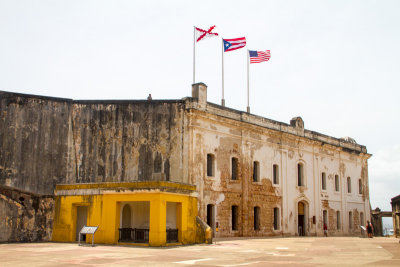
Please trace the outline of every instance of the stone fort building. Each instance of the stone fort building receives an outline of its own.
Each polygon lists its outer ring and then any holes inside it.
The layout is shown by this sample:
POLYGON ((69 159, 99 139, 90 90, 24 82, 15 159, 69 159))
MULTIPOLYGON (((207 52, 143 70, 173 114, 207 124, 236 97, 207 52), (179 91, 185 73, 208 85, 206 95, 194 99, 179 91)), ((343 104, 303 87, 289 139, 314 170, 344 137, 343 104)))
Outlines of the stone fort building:
POLYGON ((368 178, 368 155, 366 147, 358 144, 351 138, 335 138, 305 129, 303 120, 299 117, 294 118, 287 124, 207 102, 207 86, 202 83, 192 85, 192 96, 178 100, 76 100, 0 92, 0 241, 34 241, 38 240, 75 241, 80 228, 84 225, 99 226, 94 242, 111 244, 142 243, 152 246, 205 242, 205 222, 217 237, 250 236, 294 236, 323 235, 323 223, 327 225, 330 235, 360 235, 360 228, 370 217, 368 178))

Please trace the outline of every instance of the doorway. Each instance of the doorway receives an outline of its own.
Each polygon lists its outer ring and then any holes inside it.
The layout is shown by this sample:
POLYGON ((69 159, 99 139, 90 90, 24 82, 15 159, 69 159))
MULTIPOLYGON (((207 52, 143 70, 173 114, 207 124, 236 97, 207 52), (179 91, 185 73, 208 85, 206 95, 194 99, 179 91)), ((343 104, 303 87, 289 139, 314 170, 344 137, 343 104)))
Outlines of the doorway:
POLYGON ((214 205, 210 204, 208 204, 207 207, 207 225, 208 225, 212 228, 213 234, 214 232, 214 205))
MULTIPOLYGON (((80 240, 79 239, 79 233, 83 227, 87 225, 87 207, 85 206, 76 206, 77 210, 76 229, 76 241, 80 240)), ((80 241, 86 241, 86 235, 82 235, 82 240, 80 241)))
POLYGON ((298 235, 301 236, 305 236, 306 234, 306 225, 307 227, 306 220, 306 207, 305 203, 301 202, 298 202, 298 235))

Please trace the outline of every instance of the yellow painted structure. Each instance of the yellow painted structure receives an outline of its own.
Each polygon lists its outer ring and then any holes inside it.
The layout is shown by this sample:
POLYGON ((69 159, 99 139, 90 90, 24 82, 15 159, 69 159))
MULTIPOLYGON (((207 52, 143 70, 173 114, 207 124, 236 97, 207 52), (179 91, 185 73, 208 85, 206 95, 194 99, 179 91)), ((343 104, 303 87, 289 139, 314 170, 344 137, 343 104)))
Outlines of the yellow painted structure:
POLYGON ((196 229, 197 203, 197 198, 190 195, 195 191, 195 186, 170 182, 156 181, 151 182, 107 183, 80 184, 64 185, 57 185, 55 192, 55 210, 52 240, 60 242, 72 242, 76 240, 77 222, 77 208, 81 206, 87 206, 87 220, 86 225, 99 227, 94 237, 95 243, 114 244, 119 244, 119 228, 121 228, 121 203, 127 203, 146 202, 150 203, 149 238, 149 243, 144 245, 157 246, 168 246, 166 238, 167 204, 169 202, 176 203, 176 227, 178 230, 178 242, 181 244, 188 244, 195 243, 196 229))

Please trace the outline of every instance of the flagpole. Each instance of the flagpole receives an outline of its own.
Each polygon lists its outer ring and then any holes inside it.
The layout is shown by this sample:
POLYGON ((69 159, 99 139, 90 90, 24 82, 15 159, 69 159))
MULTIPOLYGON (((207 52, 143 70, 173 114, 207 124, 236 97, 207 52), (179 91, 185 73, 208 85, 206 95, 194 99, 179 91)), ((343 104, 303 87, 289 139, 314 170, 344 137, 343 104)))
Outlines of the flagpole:
POLYGON ((247 61, 247 112, 250 113, 249 98, 249 50, 247 50, 247 57, 246 55, 247 61))
POLYGON ((193 85, 195 82, 195 56, 196 50, 195 51, 196 44, 195 46, 196 42, 196 28, 194 25, 194 38, 193 42, 194 40, 193 47, 193 85))
POLYGON ((223 38, 221 38, 222 42, 222 96, 221 105, 224 106, 225 106, 224 91, 224 45, 223 38))

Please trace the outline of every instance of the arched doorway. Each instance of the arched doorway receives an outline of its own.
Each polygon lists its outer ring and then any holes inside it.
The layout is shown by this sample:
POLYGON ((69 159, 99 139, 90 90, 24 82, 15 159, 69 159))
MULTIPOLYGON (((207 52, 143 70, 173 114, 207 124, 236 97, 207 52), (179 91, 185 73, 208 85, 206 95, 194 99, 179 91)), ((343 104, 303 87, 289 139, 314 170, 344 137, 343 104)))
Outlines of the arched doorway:
POLYGON ((304 202, 300 201, 299 203, 298 201, 298 235, 301 236, 305 236, 307 232, 307 204, 304 202))
POLYGON ((131 209, 129 204, 126 204, 123 209, 122 214, 122 220, 121 227, 124 228, 130 228, 131 226, 131 209))

